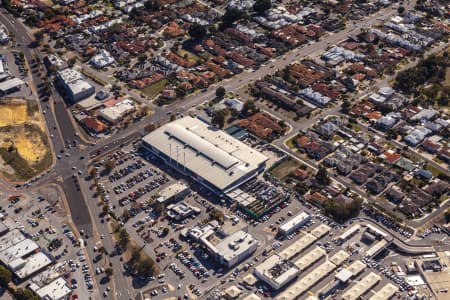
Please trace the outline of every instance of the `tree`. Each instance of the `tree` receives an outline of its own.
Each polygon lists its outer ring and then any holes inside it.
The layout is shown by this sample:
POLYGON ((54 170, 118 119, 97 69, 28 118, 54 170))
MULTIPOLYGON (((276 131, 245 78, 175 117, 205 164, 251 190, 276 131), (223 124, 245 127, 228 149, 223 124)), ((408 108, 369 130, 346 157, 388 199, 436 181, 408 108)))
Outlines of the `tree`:
POLYGON ((8 285, 10 281, 11 283, 12 277, 12 273, 7 269, 3 266, 0 265, 0 286, 4 287, 5 289, 8 285))
POLYGON ((145 53, 141 53, 138 57, 138 59, 139 63, 143 64, 148 58, 146 54, 145 53))
POLYGON ((253 114, 257 112, 257 108, 253 100, 247 100, 244 104, 242 109, 242 113, 244 116, 248 116, 253 114))
POLYGON ((106 268, 105 273, 108 277, 111 277, 113 274, 113 269, 111 267, 107 267, 109 268, 106 268))
POLYGON ((328 175, 327 169, 325 167, 321 166, 321 168, 320 166, 316 175, 316 179, 318 184, 323 186, 328 185, 331 181, 328 175))
POLYGON ((253 6, 253 10, 258 13, 261 14, 265 14, 272 6, 271 0, 256 0, 253 6))
POLYGON ((166 209, 165 205, 162 203, 158 201, 156 201, 153 206, 154 211, 159 215, 162 215, 163 213, 166 209))
POLYGON ((73 58, 68 59, 67 63, 68 67, 72 68, 76 62, 76 58, 75 57, 71 57, 73 58))
POLYGON ((35 293, 30 290, 22 288, 18 288, 18 289, 14 291, 14 295, 17 300, 39 300, 39 298, 35 293))
POLYGON ((109 171, 112 171, 115 167, 115 160, 113 159, 108 160, 105 164, 105 169, 109 171))
POLYGON ((120 247, 125 248, 126 248, 129 243, 130 239, 129 235, 125 228, 121 228, 119 232, 119 236, 118 243, 120 247))
POLYGON ((223 211, 219 210, 215 208, 209 212, 210 218, 216 220, 220 223, 223 223, 224 221, 224 215, 223 211))
POLYGON ((397 11, 400 15, 404 13, 405 11, 405 7, 403 6, 399 6, 397 10, 397 11))
POLYGON ((193 23, 189 29, 189 34, 193 40, 200 40, 205 37, 206 33, 207 35, 207 30, 204 26, 197 23, 193 23))
POLYGON ((42 31, 40 30, 38 31, 36 31, 33 36, 34 36, 35 41, 39 44, 41 43, 44 37, 44 35, 42 31))
POLYGON ((219 110, 221 111, 215 111, 211 119, 211 123, 217 127, 221 129, 224 127, 225 123, 225 119, 226 113, 224 113, 224 110, 219 110))
POLYGON ((234 22, 242 18, 243 14, 243 12, 235 8, 227 8, 226 12, 225 13, 222 18, 222 23, 224 27, 228 27, 234 22))
POLYGON ((222 86, 221 86, 217 88, 216 91, 216 97, 221 98, 223 98, 225 96, 226 92, 225 88, 222 86))
POLYGON ((351 106, 351 102, 347 99, 344 99, 343 103, 341 105, 341 109, 343 113, 347 113, 349 110, 351 106))
POLYGON ((122 214, 122 218, 123 222, 124 222, 128 221, 130 217, 130 214, 128 210, 129 209, 125 209, 122 214))
POLYGON ((450 221, 450 207, 445 213, 445 219, 448 224, 450 221))

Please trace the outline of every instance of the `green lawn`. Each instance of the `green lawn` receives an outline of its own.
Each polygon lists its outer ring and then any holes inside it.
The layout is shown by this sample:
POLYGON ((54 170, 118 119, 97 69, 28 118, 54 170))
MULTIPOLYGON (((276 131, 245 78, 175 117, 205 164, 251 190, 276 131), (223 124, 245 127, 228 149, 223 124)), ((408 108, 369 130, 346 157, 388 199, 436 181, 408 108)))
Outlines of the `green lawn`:
POLYGON ((294 143, 294 142, 296 138, 296 136, 293 137, 286 141, 286 145, 291 149, 295 149, 296 147, 294 143))
POLYGON ((442 171, 440 171, 436 168, 433 166, 429 164, 428 164, 426 168, 429 171, 436 177, 437 176, 442 173, 440 172, 442 171))
POLYGON ((282 179, 287 176, 292 172, 299 168, 301 164, 299 161, 292 159, 287 159, 279 165, 269 172, 275 177, 281 180, 282 179))
POLYGON ((178 55, 184 58, 186 54, 187 56, 187 60, 193 63, 195 63, 201 58, 196 55, 190 52, 183 49, 179 49, 177 52, 178 55))
POLYGON ((142 91, 145 95, 151 99, 152 99, 158 95, 159 95, 166 85, 168 81, 165 79, 163 79, 144 88, 142 91))

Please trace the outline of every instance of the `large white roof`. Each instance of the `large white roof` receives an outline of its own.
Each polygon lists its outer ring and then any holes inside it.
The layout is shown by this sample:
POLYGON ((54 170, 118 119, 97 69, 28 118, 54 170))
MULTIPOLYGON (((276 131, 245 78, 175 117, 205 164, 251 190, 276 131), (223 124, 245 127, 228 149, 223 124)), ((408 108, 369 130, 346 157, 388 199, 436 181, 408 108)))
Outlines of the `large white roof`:
POLYGON ((284 258, 286 259, 290 259, 295 256, 308 247, 318 239, 312 235, 308 233, 307 233, 301 237, 292 244, 287 247, 280 252, 279 255, 284 258))
POLYGON ((381 280, 380 276, 372 272, 370 272, 358 282, 349 289, 342 295, 342 299, 345 300, 355 300, 357 299, 365 293, 381 280))
POLYGON ((176 120, 157 129, 143 138, 144 142, 150 145, 155 149, 165 154, 171 158, 174 163, 178 163, 180 168, 184 167, 191 172, 200 176, 214 186, 225 192, 242 178, 258 169, 268 158, 259 152, 224 132, 196 118, 189 117, 185 117, 176 120))
POLYGON ((1 252, 0 253, 0 261, 1 261, 5 264, 7 264, 12 261, 18 258, 21 258, 39 249, 39 245, 37 244, 33 241, 29 239, 24 239, 18 243, 8 248, 1 252))
POLYGON ((62 278, 58 278, 49 284, 35 291, 36 293, 40 298, 41 299, 58 300, 62 299, 71 293, 73 291, 67 286, 67 282, 62 278))

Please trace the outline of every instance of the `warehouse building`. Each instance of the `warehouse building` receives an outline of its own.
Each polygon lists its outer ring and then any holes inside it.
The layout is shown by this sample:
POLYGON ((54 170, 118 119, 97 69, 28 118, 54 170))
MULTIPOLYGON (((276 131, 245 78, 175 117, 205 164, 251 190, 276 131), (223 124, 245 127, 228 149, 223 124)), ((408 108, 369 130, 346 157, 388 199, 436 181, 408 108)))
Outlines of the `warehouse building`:
POLYGON ((282 225, 278 228, 278 232, 283 235, 288 235, 297 230, 301 227, 308 223, 311 219, 311 215, 304 211, 301 212, 301 213, 295 216, 282 225))
POLYGON ((142 139, 144 149, 159 157, 168 165, 185 175, 190 177, 218 195, 224 196, 228 192, 234 189, 263 171, 268 158, 259 152, 224 132, 196 118, 187 116, 176 120, 161 127, 150 133, 142 139))
POLYGON ((9 94, 15 91, 20 90, 20 87, 25 84, 25 82, 18 78, 11 78, 13 79, 9 79, 2 82, 0 82, 0 96, 9 94))
POLYGON ((300 269, 289 261, 280 256, 275 254, 271 256, 259 265, 255 267, 254 272, 257 278, 258 278, 266 283, 274 289, 277 290, 281 288, 290 282, 299 275, 300 269))
POLYGON ((57 72, 57 76, 56 77, 61 86, 66 94, 68 99, 72 102, 77 102, 90 96, 95 92, 95 88, 89 83, 85 79, 81 73, 73 69, 68 68, 57 72))

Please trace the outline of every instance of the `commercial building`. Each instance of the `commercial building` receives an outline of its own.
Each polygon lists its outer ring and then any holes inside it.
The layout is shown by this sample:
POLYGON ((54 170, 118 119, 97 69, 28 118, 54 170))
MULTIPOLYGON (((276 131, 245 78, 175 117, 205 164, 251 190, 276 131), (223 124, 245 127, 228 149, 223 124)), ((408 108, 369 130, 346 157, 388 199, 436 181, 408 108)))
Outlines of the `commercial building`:
POLYGON ((370 272, 358 282, 351 287, 351 288, 344 292, 341 299, 344 300, 355 300, 357 299, 364 294, 373 287, 380 281, 381 281, 381 277, 375 273, 371 272, 370 272))
POLYGON ((259 244, 257 240, 250 234, 242 230, 239 230, 215 244, 214 239, 210 238, 213 232, 211 232, 211 235, 201 237, 200 240, 206 247, 214 259, 220 264, 230 268, 236 265, 253 254, 256 250, 259 244))
POLYGON ((167 212, 168 217, 172 219, 177 221, 181 221, 193 215, 198 214, 202 211, 199 208, 192 206, 184 202, 180 202, 176 204, 172 204, 167 207, 168 211, 167 212))
POLYGON ((44 62, 47 66, 49 68, 51 67, 57 70, 61 70, 66 68, 67 66, 65 62, 57 56, 52 54, 49 54, 48 56, 44 58, 44 62))
POLYGON ((5 95, 10 93, 16 90, 19 90, 22 85, 26 83, 20 79, 16 78, 11 78, 13 79, 6 80, 2 82, 0 82, 0 95, 5 95))
POLYGON ((52 263, 52 261, 47 255, 42 252, 38 252, 30 256, 25 259, 19 258, 9 263, 8 266, 19 279, 23 280, 43 269, 52 263))
POLYGON ((11 262, 17 259, 22 258, 34 252, 39 249, 39 245, 37 244, 33 241, 29 239, 24 239, 18 243, 8 248, 1 252, 0 253, 0 260, 3 264, 7 265, 11 262))
POLYGON ((354 225, 343 233, 338 237, 338 241, 341 243, 345 242, 347 240, 353 236, 360 231, 361 227, 359 224, 356 224, 354 225))
POLYGON ((112 64, 116 61, 114 59, 109 52, 103 49, 101 49, 97 54, 90 59, 91 64, 96 68, 103 68, 112 64))
POLYGON ((128 99, 125 99, 121 101, 112 106, 101 109, 99 113, 99 117, 100 117, 109 123, 113 125, 113 124, 117 124, 119 121, 123 120, 123 118, 131 113, 136 111, 136 105, 132 100, 128 99))
POLYGON ((288 235, 295 231, 306 224, 307 223, 311 220, 311 215, 304 211, 301 212, 301 213, 295 216, 279 227, 278 230, 279 233, 284 235, 288 235))
POLYGON ((77 102, 90 96, 95 92, 95 88, 89 83, 85 79, 81 73, 72 69, 68 68, 57 72, 57 78, 61 86, 64 90, 67 95, 68 99, 73 102, 77 102))
POLYGON ((266 283, 274 289, 277 290, 281 288, 290 282, 300 274, 300 269, 294 264, 280 256, 276 254, 266 259, 266 260, 254 268, 254 272, 257 277, 258 278, 266 283))
POLYGON ((58 278, 47 285, 40 287, 33 283, 27 287, 38 295, 40 299, 51 300, 57 300, 66 299, 66 297, 72 293, 72 289, 67 286, 67 281, 62 278, 58 278))
POLYGON ((178 201, 184 197, 188 194, 189 194, 190 190, 189 186, 184 183, 180 181, 172 184, 166 187, 158 193, 158 196, 157 201, 161 202, 166 204, 178 201))
POLYGON ((254 149, 216 128, 196 118, 187 116, 176 120, 157 129, 146 136, 142 140, 143 147, 163 160, 168 165, 197 181, 205 187, 219 195, 224 195, 263 171, 268 158, 254 149))

